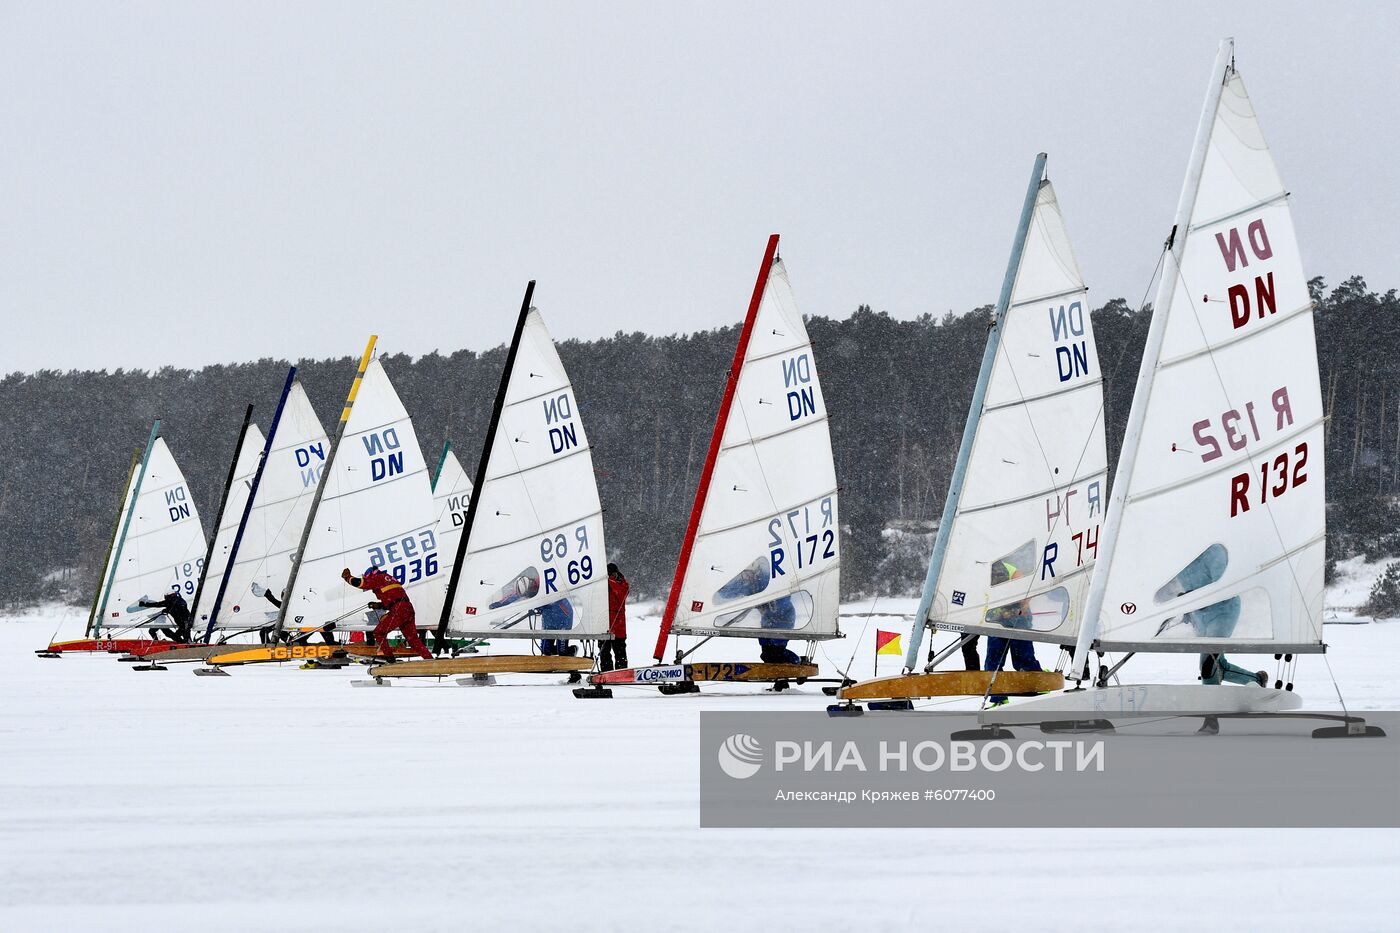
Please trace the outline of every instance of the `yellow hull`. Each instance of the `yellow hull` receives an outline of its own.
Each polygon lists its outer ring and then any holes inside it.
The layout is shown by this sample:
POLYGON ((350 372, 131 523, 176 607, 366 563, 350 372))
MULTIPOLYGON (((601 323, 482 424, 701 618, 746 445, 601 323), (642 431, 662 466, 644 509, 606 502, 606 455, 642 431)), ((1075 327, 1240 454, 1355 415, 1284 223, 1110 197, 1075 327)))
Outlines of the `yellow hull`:
POLYGON ((941 672, 886 676, 865 681, 840 689, 838 696, 846 700, 877 700, 910 699, 947 696, 981 696, 990 692, 999 695, 1032 695, 1064 689, 1064 676, 1056 672, 1028 672, 1004 671, 994 674, 989 671, 945 671, 941 672))

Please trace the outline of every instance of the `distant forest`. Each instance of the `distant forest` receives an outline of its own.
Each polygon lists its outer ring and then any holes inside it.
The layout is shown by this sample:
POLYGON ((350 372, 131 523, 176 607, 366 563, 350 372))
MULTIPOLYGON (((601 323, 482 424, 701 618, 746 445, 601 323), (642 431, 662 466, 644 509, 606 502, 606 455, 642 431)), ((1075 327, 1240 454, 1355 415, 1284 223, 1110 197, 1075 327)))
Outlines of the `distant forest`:
MULTIPOLYGON (((9 448, 0 489, 0 602, 11 607, 50 598, 86 603, 100 569, 129 461, 156 418, 191 487, 209 532, 244 407, 255 403, 254 418, 266 428, 289 363, 269 358, 248 363, 181 369, 15 373, 0 379, 0 422, 9 448)), ((831 426, 841 498, 844 591, 849 595, 916 593, 959 442, 991 315, 990 306, 962 315, 899 320, 863 305, 847 319, 808 318, 831 426)), ((559 344, 594 451, 611 558, 625 567, 638 597, 662 595, 669 584, 737 334, 737 326, 682 336, 630 334, 559 344)), ((1329 559, 1364 552, 1374 559, 1400 550, 1400 302, 1394 290, 1378 295, 1356 276, 1328 291, 1320 279, 1312 280, 1328 441, 1329 559)), ((498 349, 384 358, 384 365, 412 416, 428 462, 435 465, 442 440, 449 439, 472 475, 506 352, 498 349)), ((1150 315, 1117 298, 1092 312, 1105 385, 1110 464, 1116 461, 1150 315)), ((355 359, 299 360, 300 377, 328 428, 341 406, 355 359)))

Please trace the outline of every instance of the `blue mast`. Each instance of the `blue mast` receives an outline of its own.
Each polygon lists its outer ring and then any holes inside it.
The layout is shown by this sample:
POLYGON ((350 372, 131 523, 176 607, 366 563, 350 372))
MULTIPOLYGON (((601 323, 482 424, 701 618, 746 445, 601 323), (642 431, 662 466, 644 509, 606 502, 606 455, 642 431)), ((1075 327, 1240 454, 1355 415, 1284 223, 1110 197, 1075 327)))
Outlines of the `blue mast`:
POLYGON ((916 667, 926 621, 931 610, 967 469, 1003 327, 1044 173, 1047 156, 1042 152, 1037 155, 1018 224, 1008 265, 985 348, 959 450, 931 556, 921 597, 913 625, 905 660, 906 670, 913 671, 916 667))

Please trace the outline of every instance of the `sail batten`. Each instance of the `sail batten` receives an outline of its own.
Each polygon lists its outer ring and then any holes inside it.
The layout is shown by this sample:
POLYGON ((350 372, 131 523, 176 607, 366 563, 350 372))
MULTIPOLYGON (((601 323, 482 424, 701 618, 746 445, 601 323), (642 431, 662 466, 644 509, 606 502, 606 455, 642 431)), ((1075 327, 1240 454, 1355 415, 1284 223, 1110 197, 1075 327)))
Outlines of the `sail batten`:
POLYGON ((1179 356, 1160 361, 1155 369, 1161 371, 1215 352, 1230 345, 1242 343, 1261 337, 1270 329, 1285 323, 1291 318, 1301 314, 1311 314, 1313 307, 1310 300, 1307 304, 1299 306, 1290 311, 1280 312, 1274 316, 1259 322, 1259 328, 1249 333, 1242 333, 1217 341, 1214 345, 1185 352, 1179 356))
POLYGON ((1102 378, 1095 378, 1074 386, 1051 390, 1043 393, 1025 396, 1019 399, 988 405, 983 409, 983 414, 988 414, 1009 408, 1015 408, 1036 403, 1043 400, 1053 399, 1078 392, 1098 389, 1101 396, 1103 382, 1102 378))

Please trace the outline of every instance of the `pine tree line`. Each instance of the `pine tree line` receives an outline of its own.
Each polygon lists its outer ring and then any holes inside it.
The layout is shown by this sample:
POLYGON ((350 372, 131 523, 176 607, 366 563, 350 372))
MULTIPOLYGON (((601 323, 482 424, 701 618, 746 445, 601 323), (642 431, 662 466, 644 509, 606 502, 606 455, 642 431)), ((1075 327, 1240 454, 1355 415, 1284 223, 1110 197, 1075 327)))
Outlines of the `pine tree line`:
MULTIPOLYGON (((180 369, 16 373, 0 379, 0 424, 10 442, 0 492, 1 602, 12 605, 59 597, 85 602, 100 567, 132 453, 157 417, 210 530, 245 404, 256 404, 254 417, 266 428, 289 364, 266 357, 255 362, 180 369)), ((841 495, 844 591, 849 595, 908 592, 921 582, 929 530, 940 513, 992 314, 989 306, 964 315, 897 320, 863 305, 847 319, 808 318, 830 421, 841 495), (900 551, 887 529, 914 530, 900 551)), ((687 335, 616 334, 608 338, 559 344, 594 451, 611 558, 625 565, 638 595, 661 595, 669 584, 737 334, 737 326, 687 335)), ((1313 279, 1326 430, 1331 557, 1400 552, 1400 389, 1400 301, 1393 290, 1379 295, 1353 277, 1330 291, 1313 279)), ((429 464, 448 438, 472 473, 506 353, 500 349, 383 358, 385 367, 411 414, 429 464)), ((1150 316, 1117 298, 1092 313, 1104 379, 1110 465, 1116 461, 1150 316)), ((349 357, 297 362, 300 377, 327 427, 340 407, 357 359, 349 357)))

